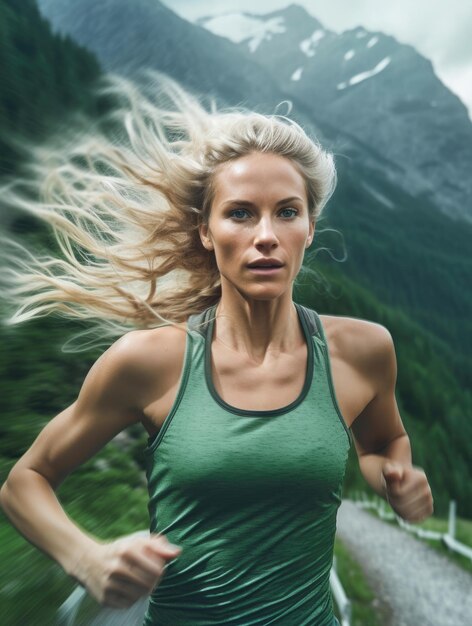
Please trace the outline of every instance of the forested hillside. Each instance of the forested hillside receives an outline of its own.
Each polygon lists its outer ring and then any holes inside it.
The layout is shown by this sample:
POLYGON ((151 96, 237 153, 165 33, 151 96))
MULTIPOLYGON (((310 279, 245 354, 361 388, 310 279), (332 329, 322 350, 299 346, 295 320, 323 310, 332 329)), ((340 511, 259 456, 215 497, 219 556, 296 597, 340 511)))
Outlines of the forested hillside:
POLYGON ((98 62, 92 54, 76 45, 69 37, 52 35, 50 25, 39 13, 35 0, 0 0, 0 68, 1 74, 0 97, 0 172, 10 172, 17 163, 18 155, 11 141, 13 135, 16 140, 20 136, 39 139, 45 136, 51 122, 70 110, 79 108, 91 114, 95 113, 97 104, 90 94, 89 86, 100 73, 98 62))

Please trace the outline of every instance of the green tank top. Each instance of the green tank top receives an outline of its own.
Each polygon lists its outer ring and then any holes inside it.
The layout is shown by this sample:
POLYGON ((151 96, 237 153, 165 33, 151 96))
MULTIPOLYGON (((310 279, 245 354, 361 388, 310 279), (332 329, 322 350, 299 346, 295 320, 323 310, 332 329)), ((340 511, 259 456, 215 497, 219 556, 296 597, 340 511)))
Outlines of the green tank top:
POLYGON ((149 498, 150 532, 165 534, 169 541, 183 547, 180 556, 168 562, 161 582, 151 594, 143 626, 251 626, 332 626, 337 623, 334 618, 330 584, 337 511, 341 501, 342 485, 352 437, 338 407, 332 381, 328 349, 320 318, 314 310, 295 304, 307 345, 308 353, 305 381, 299 398, 278 410, 241 410, 226 403, 217 393, 211 378, 211 346, 216 305, 189 318, 184 363, 176 399, 158 434, 149 438, 145 453, 149 498))

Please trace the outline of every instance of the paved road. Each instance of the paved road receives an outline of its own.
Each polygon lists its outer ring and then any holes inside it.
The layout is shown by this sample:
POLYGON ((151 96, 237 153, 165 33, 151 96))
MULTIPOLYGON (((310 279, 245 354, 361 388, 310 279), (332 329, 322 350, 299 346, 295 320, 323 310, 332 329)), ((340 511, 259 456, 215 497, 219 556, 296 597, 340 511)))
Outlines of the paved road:
POLYGON ((390 608, 389 626, 472 626, 472 575, 458 566, 426 544, 398 527, 382 521, 358 507, 350 501, 346 500, 342 504, 338 513, 337 534, 362 567, 381 604, 390 608))

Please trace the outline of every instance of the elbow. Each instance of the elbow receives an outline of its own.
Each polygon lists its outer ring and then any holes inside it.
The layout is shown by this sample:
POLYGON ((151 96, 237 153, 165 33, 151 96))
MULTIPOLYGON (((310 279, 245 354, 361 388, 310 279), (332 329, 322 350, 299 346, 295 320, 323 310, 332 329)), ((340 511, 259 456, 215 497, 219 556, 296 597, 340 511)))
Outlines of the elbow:
POLYGON ((0 489, 0 505, 3 511, 7 514, 10 509, 16 493, 19 494, 26 490, 25 480, 28 478, 28 469, 15 466, 10 471, 6 479, 0 489))
POLYGON ((8 506, 9 484, 9 477, 7 477, 7 478, 3 483, 0 489, 0 507, 6 515, 7 513, 8 506))

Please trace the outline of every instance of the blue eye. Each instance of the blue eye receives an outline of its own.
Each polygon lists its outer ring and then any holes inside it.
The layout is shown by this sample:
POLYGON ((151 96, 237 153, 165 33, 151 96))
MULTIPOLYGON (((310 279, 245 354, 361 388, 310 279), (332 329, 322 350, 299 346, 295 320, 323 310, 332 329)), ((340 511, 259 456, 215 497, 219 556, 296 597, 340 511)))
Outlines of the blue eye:
POLYGON ((285 208, 281 210, 281 213, 282 217, 287 218, 295 217, 298 213, 298 210, 293 208, 285 208))
MULTIPOLYGON (((250 213, 245 208, 240 208, 238 209, 234 209, 229 212, 229 217, 236 219, 238 221, 243 221, 246 217, 250 217, 250 213)), ((290 207, 288 207, 281 210, 279 214, 285 219, 290 219, 294 217, 299 213, 298 209, 290 207)))
POLYGON ((247 210, 243 209, 235 209, 230 212, 230 216, 239 220, 244 219, 248 214, 247 210))

